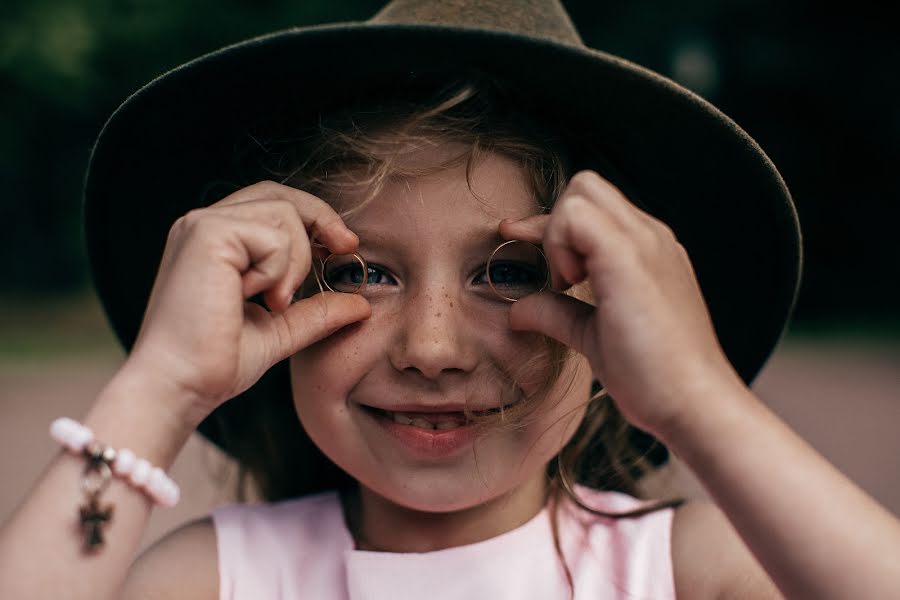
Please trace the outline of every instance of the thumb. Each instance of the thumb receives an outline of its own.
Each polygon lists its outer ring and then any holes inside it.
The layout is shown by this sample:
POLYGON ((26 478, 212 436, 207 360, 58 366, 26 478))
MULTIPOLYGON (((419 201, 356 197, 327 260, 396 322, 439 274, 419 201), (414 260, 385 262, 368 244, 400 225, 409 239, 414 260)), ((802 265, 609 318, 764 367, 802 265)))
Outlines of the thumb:
POLYGON ((371 305, 362 295, 327 291, 298 301, 291 305, 280 315, 273 315, 273 320, 282 319, 283 323, 274 324, 280 331, 273 339, 277 340, 274 350, 279 361, 291 356, 306 347, 334 333, 348 324, 367 319, 371 316, 371 305))
POLYGON ((583 354, 587 353, 593 329, 591 320, 596 309, 591 305, 571 296, 559 293, 545 291, 526 296, 513 304, 509 312, 509 323, 512 330, 532 330, 549 336, 583 354))

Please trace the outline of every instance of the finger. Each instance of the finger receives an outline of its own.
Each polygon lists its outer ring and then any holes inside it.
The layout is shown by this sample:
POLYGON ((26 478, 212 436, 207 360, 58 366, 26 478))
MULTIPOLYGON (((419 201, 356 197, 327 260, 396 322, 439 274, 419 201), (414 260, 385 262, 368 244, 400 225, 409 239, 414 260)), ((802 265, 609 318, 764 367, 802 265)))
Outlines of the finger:
POLYGON ((283 230, 259 223, 235 220, 231 224, 231 233, 239 237, 239 243, 244 245, 247 255, 246 267, 242 270, 242 295, 246 299, 264 291, 266 302, 277 301, 276 294, 279 287, 283 286, 290 260, 290 235, 283 230))
POLYGON ((557 203, 561 202, 569 195, 582 196, 608 214, 608 219, 624 231, 630 231, 643 225, 649 216, 632 203, 616 186, 593 170, 582 170, 573 175, 557 203))
POLYGON ((275 352, 279 361, 285 359, 312 344, 331 335, 340 329, 352 323, 367 319, 371 316, 371 305, 362 295, 333 292, 323 292, 312 297, 301 300, 289 306, 283 313, 273 315, 262 328, 270 340, 276 340, 275 352))
POLYGON ((271 181, 262 181, 238 190, 211 206, 224 206, 266 199, 280 199, 291 203, 297 211, 311 240, 318 240, 335 253, 346 254, 356 251, 359 241, 357 236, 346 225, 343 220, 331 206, 316 196, 305 191, 271 181))
POLYGON ((290 236, 286 231, 258 221, 245 220, 197 211, 185 216, 182 227, 191 231, 188 238, 194 244, 202 245, 196 256, 212 256, 224 261, 241 275, 242 294, 245 299, 276 286, 285 275, 289 259, 290 236))
MULTIPOLYGON (((546 228, 544 233, 543 248, 550 267, 552 289, 562 291, 583 280, 586 276, 584 265, 584 255, 574 250, 570 243, 568 228, 568 220, 574 217, 571 215, 579 209, 576 205, 575 209, 568 209, 562 208, 555 214, 555 218, 546 228)), ((583 214, 579 218, 586 218, 583 214)))
POLYGON ((550 214, 539 214, 516 220, 505 219, 500 222, 499 229, 502 238, 506 240, 514 239, 521 240, 540 245, 543 240, 545 230, 549 222, 550 218, 550 214))
POLYGON ((558 271, 568 284, 574 285, 587 277, 588 269, 633 252, 634 240, 629 238, 630 233, 624 230, 610 213, 583 196, 569 195, 555 210, 555 217, 545 232, 544 249, 552 266, 558 271))
POLYGON ((535 331, 549 336, 585 355, 592 349, 586 347, 590 342, 593 329, 591 322, 596 307, 564 294, 557 294, 546 292, 539 292, 520 299, 510 307, 509 322, 511 329, 535 331))
POLYGON ((315 252, 311 245, 302 220, 296 207, 288 201, 278 199, 251 201, 212 206, 205 209, 209 214, 222 215, 245 221, 260 221, 289 233, 288 246, 288 261, 286 273, 277 286, 266 295, 266 304, 270 310, 280 311, 285 309, 290 303, 296 290, 310 271, 312 254, 315 252))

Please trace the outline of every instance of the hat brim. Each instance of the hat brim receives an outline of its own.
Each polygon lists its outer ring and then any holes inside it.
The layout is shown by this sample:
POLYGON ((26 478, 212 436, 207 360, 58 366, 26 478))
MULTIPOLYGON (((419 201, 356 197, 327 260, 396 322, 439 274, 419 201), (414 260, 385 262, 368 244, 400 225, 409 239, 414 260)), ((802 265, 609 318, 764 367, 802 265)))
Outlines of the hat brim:
MULTIPOLYGON (((652 71, 603 52, 499 31, 429 25, 387 25, 348 23, 287 30, 241 42, 191 61, 153 80, 126 100, 105 124, 92 152, 84 187, 84 226, 93 281, 113 329, 126 350, 134 344, 171 224, 188 210, 203 204, 204 188, 212 181, 230 179, 235 144, 265 115, 285 110, 314 112, 334 105, 351 95, 426 72, 478 69, 528 91, 526 101, 546 120, 591 137, 637 189, 644 209, 669 224, 689 253, 724 352, 745 382, 750 385, 780 340, 793 309, 798 290, 802 260, 800 231, 795 208, 781 176, 757 144, 727 116, 693 93, 652 71)), ((229 446, 208 419, 199 430, 228 453, 229 446)), ((259 385, 220 408, 237 411, 265 386, 259 385)), ((287 392, 284 364, 276 366, 265 378, 287 392)))

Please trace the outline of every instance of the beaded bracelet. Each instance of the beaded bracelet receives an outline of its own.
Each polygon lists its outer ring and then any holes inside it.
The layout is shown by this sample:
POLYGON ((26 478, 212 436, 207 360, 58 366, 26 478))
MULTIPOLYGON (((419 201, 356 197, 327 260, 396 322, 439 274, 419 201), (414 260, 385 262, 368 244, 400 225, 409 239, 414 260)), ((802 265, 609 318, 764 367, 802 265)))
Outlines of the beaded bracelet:
POLYGON ((168 507, 176 505, 179 499, 180 490, 161 468, 152 466, 146 459, 138 458, 127 448, 117 450, 96 441, 91 430, 75 420, 63 417, 57 419, 51 424, 50 433, 53 438, 74 454, 82 454, 88 462, 82 478, 82 488, 87 497, 87 503, 80 507, 80 524, 85 537, 83 550, 90 552, 98 550, 104 543, 101 527, 112 518, 113 505, 100 506, 99 496, 108 486, 113 474, 146 493, 157 504, 168 507))

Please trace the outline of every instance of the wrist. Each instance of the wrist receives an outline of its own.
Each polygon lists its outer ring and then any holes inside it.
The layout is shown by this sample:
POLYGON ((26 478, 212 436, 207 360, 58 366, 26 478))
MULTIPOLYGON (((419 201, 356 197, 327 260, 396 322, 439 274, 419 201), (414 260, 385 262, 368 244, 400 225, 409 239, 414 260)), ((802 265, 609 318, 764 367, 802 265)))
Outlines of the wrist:
POLYGON ((195 392, 178 383, 171 377, 156 369, 146 368, 145 364, 129 359, 116 374, 110 384, 123 391, 136 391, 161 414, 165 414, 174 426, 184 425, 193 431, 209 413, 198 407, 208 405, 210 401, 205 401, 195 392))
POLYGON ((675 454, 684 457, 697 451, 699 446, 708 443, 712 445, 713 441, 733 430, 759 405, 759 401, 749 388, 738 378, 707 378, 702 380, 702 384, 684 393, 686 397, 685 408, 674 415, 656 432, 656 436, 675 454))
POLYGON ((116 448, 128 448, 164 469, 169 467, 202 418, 193 412, 188 394, 160 378, 156 378, 126 362, 101 391, 95 403, 84 420, 84 424, 94 431, 97 439, 116 448))

